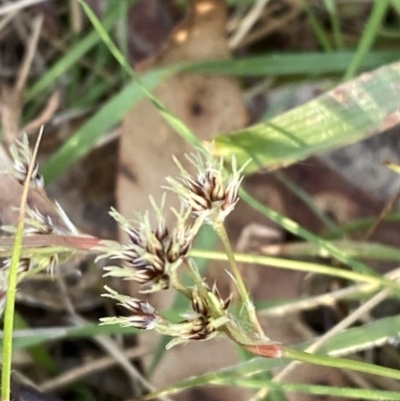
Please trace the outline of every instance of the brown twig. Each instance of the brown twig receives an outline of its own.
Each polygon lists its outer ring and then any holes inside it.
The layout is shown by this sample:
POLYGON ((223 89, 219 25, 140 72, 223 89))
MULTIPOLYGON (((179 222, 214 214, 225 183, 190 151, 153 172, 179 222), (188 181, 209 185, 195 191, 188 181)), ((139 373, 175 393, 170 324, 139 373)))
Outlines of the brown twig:
MULTIPOLYGON (((23 249, 31 248, 54 247, 63 247, 70 248, 74 250, 84 250, 88 251, 99 245, 101 240, 99 238, 90 236, 63 235, 59 235, 49 234, 51 235, 33 234, 35 235, 24 236, 23 243, 23 249)), ((0 237, 0 252, 12 250, 14 238, 12 237, 0 237)))

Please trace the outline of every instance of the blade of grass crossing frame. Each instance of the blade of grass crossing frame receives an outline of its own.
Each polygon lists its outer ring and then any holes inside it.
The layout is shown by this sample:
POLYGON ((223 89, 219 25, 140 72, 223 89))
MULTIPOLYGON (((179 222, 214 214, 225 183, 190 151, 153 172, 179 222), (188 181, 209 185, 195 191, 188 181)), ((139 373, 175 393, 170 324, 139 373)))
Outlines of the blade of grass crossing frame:
POLYGON ((327 52, 331 52, 333 49, 328 36, 325 31, 324 27, 320 23, 314 13, 309 4, 308 0, 300 0, 300 1, 306 12, 309 18, 310 24, 313 29, 316 36, 322 48, 327 52))
POLYGON ((371 48, 375 40, 378 33, 379 28, 390 4, 390 0, 381 0, 373 2, 373 8, 367 23, 364 28, 364 32, 360 41, 353 59, 348 68, 345 75, 344 74, 344 79, 347 80, 354 77, 360 66, 362 62, 362 60, 371 48))
POLYGON ((21 254, 26 208, 32 175, 35 165, 39 147, 43 132, 43 126, 39 133, 32 155, 24 183, 20 204, 17 229, 15 235, 15 240, 8 277, 5 312, 4 314, 3 337, 2 363, 1 382, 1 391, 2 401, 9 401, 11 393, 11 376, 13 345, 13 337, 15 304, 18 276, 18 266, 21 254))
MULTIPOLYGON (((301 53, 269 53, 264 55, 252 56, 240 58, 216 60, 197 62, 181 65, 184 71, 224 75, 247 76, 261 76, 294 77, 298 76, 319 77, 326 75, 343 75, 346 71, 355 54, 355 51, 343 50, 326 53, 317 53, 313 52, 301 53)), ((392 62, 398 61, 400 57, 400 51, 396 49, 391 50, 375 50, 368 53, 361 61, 360 68, 363 70, 370 70, 392 62)))
POLYGON ((146 95, 152 102, 161 114, 171 126, 189 143, 194 146, 200 147, 202 146, 201 142, 194 133, 190 130, 188 126, 170 112, 152 93, 142 82, 138 75, 132 70, 125 57, 115 45, 101 23, 89 7, 83 0, 79 0, 83 7, 86 14, 101 37, 102 39, 116 59, 120 64, 138 84, 146 95))
MULTIPOLYGON (((14 333, 14 344, 13 349, 16 350, 24 349, 38 345, 65 339, 90 338, 99 335, 122 335, 135 334, 140 335, 142 332, 137 329, 130 327, 122 327, 119 325, 99 325, 97 322, 80 327, 66 327, 40 328, 35 328, 30 336, 28 330, 16 330, 14 333)), ((0 352, 3 352, 3 345, 0 341, 0 352)))
MULTIPOLYGON (((400 249, 397 247, 386 245, 379 243, 365 241, 341 240, 333 240, 332 243, 343 252, 349 256, 364 259, 371 259, 383 261, 388 261, 400 263, 400 249)), ((315 244, 310 242, 297 242, 297 243, 284 244, 282 251, 278 255, 289 257, 299 258, 308 257, 321 257, 321 248, 315 244)))
POLYGON ((361 273, 379 277, 378 273, 362 262, 348 256, 346 254, 329 242, 315 235, 302 227, 294 221, 263 205, 244 190, 240 189, 240 197, 253 207, 253 208, 261 213, 268 218, 277 223, 291 233, 317 245, 326 251, 330 255, 361 273))
MULTIPOLYGON (((122 89, 115 99, 110 99, 86 124, 76 131, 72 138, 51 158, 49 166, 45 165, 45 176, 48 182, 56 178, 67 168, 86 154, 100 137, 113 125, 119 122, 124 115, 143 95, 140 83, 135 83, 138 87, 129 94, 129 89, 122 89), (83 147, 79 150, 78 145, 83 147)), ((277 56, 277 60, 272 56, 262 57, 255 60, 250 60, 248 65, 256 69, 248 73, 264 74, 265 66, 272 66, 272 70, 278 73, 282 65, 300 66, 292 71, 287 71, 288 75, 299 71, 306 71, 309 65, 319 65, 320 55, 310 54, 302 61, 304 55, 293 55, 277 56), (293 62, 294 58, 299 57, 299 62, 293 62)), ((197 64, 193 71, 204 71, 208 73, 241 74, 246 71, 246 60, 232 60, 228 62, 224 61, 197 64)), ((143 84, 151 90, 171 73, 184 69, 192 72, 192 68, 181 66, 175 66, 165 70, 165 75, 156 79, 157 73, 152 72, 141 77, 143 84), (156 82, 152 82, 152 76, 156 82)), ((368 55, 365 61, 371 60, 376 66, 376 60, 387 61, 400 57, 400 53, 392 52, 385 52, 385 54, 377 53, 368 55)), ((191 138, 190 130, 175 118, 173 124, 180 124, 182 137, 191 138)), ((107 88, 103 86, 91 96, 98 96, 107 88)), ((342 55, 338 54, 334 59, 340 61, 342 55)), ((350 60, 349 52, 343 61, 350 60)), ((85 99, 77 99, 76 108, 78 104, 85 99)), ((338 66, 339 71, 343 71, 344 66, 338 66)), ((330 65, 329 60, 326 60, 325 65, 330 65)), ((257 129, 258 125, 251 128, 257 129)))
POLYGON ((400 123, 399 111, 400 107, 397 85, 400 79, 400 61, 365 74, 351 81, 338 86, 330 91, 307 103, 269 120, 235 132, 216 136, 214 142, 214 148, 216 155, 227 157, 236 156, 239 166, 252 157, 252 162, 246 166, 246 174, 258 171, 262 168, 273 170, 304 160, 308 157, 352 143, 384 131, 400 123))
POLYGON ((331 23, 333 32, 334 42, 335 40, 335 45, 337 49, 343 49, 344 47, 343 36, 341 30, 340 24, 340 20, 337 9, 335 0, 323 0, 326 8, 327 9, 330 16, 331 23))
POLYGON ((302 201, 320 220, 326 227, 328 229, 336 235, 340 237, 344 234, 341 230, 324 212, 319 209, 313 200, 311 196, 293 181, 287 177, 285 173, 277 170, 274 174, 277 179, 284 185, 302 201))
MULTIPOLYGON (((332 267, 320 264, 280 258, 274 257, 250 254, 235 253, 235 258, 237 262, 255 264, 263 266, 292 270, 331 276, 362 283, 369 283, 379 287, 380 286, 387 287, 399 290, 399 285, 396 283, 381 277, 335 267, 332 267)), ((208 258, 214 260, 219 260, 228 261, 227 257, 225 253, 206 250, 194 249, 190 252, 190 256, 208 258)))

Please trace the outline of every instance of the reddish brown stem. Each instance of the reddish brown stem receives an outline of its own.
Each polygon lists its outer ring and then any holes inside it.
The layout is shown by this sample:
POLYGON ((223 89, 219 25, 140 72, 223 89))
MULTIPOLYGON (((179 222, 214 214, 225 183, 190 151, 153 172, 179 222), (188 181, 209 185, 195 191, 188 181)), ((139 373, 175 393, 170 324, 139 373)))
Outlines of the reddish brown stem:
MULTIPOLYGON (((91 236, 62 235, 57 235, 51 234, 49 235, 35 234, 26 236, 23 239, 23 248, 29 248, 46 247, 57 246, 66 247, 78 250, 93 250, 93 248, 100 245, 101 239, 91 236)), ((14 244, 14 237, 0 237, 0 249, 7 250, 11 250, 14 244)))

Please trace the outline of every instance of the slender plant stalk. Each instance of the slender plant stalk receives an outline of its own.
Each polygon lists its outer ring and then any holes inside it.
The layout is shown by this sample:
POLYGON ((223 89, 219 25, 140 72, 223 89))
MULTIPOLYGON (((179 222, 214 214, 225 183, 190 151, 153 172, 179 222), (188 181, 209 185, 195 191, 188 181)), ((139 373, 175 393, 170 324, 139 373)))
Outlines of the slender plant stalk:
POLYGON ((106 45, 112 54, 122 67, 137 83, 151 102, 152 102, 159 112, 166 120, 187 142, 196 147, 202 147, 202 143, 199 139, 186 124, 185 124, 176 116, 160 101, 152 93, 143 83, 136 72, 131 67, 125 56, 121 52, 114 43, 109 35, 102 25, 102 24, 85 1, 79 0, 87 16, 106 45))
POLYGON ((337 8, 336 3, 334 0, 323 0, 326 8, 329 12, 334 40, 336 46, 336 50, 343 50, 344 46, 343 36, 341 30, 339 17, 337 8))
POLYGON ((219 222, 214 225, 214 227, 224 247, 234 278, 235 278, 239 294, 241 298, 243 304, 247 312, 249 320, 253 325, 257 332, 264 338, 264 333, 259 322, 254 305, 251 299, 243 280, 243 278, 239 269, 228 237, 224 226, 223 222, 219 222))
POLYGON ((371 14, 365 27, 364 28, 364 33, 359 43, 353 59, 349 65, 347 70, 344 76, 344 80, 348 80, 354 77, 364 58, 370 50, 377 36, 378 30, 386 13, 389 6, 390 2, 389 0, 380 0, 374 2, 374 5, 371 14))
POLYGON ((283 357, 292 359, 292 360, 314 364, 316 365, 332 367, 343 369, 347 369, 356 371, 385 377, 400 380, 400 371, 398 370, 362 362, 336 357, 317 354, 313 354, 284 347, 283 348, 283 357))
POLYGON ((43 126, 39 133, 25 181, 21 200, 18 225, 15 238, 13 253, 11 259, 11 264, 9 272, 6 303, 4 319, 4 327, 3 331, 4 335, 3 342, 3 357, 1 384, 1 391, 2 401, 9 401, 11 392, 11 372, 12 356, 13 334, 16 289, 18 280, 18 266, 21 253, 27 200, 30 186, 30 183, 43 131, 43 126))

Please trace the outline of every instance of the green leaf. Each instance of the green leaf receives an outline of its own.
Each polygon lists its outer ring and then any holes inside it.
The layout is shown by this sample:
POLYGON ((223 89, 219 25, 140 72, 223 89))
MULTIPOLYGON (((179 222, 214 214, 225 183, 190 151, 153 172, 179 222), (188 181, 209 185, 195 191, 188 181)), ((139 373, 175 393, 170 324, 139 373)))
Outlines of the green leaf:
MULTIPOLYGON (((354 58, 355 52, 349 50, 326 53, 272 53, 242 58, 208 61, 186 64, 182 66, 184 71, 205 73, 210 74, 244 76, 255 76, 294 77, 298 76, 315 77, 319 77, 330 74, 334 74, 339 75, 344 74, 349 64, 354 58)), ((376 50, 370 52, 363 58, 359 68, 365 70, 369 70, 380 67, 385 64, 397 61, 400 57, 400 52, 397 50, 376 50)))
POLYGON ((400 62, 377 69, 370 73, 362 75, 356 79, 340 86, 316 99, 268 121, 231 134, 218 135, 215 139, 215 150, 216 154, 230 159, 234 154, 238 160, 239 164, 244 164, 251 156, 252 162, 246 166, 246 173, 250 173, 266 168, 273 170, 302 160, 310 156, 352 143, 388 129, 394 126, 400 122, 400 97, 398 93, 398 83, 400 79, 400 62))
POLYGON ((389 0, 381 0, 375 2, 367 23, 363 30, 363 34, 360 41, 359 41, 355 55, 347 70, 345 75, 345 79, 348 79, 354 77, 363 59, 370 50, 377 36, 378 30, 387 12, 390 3, 389 0))

